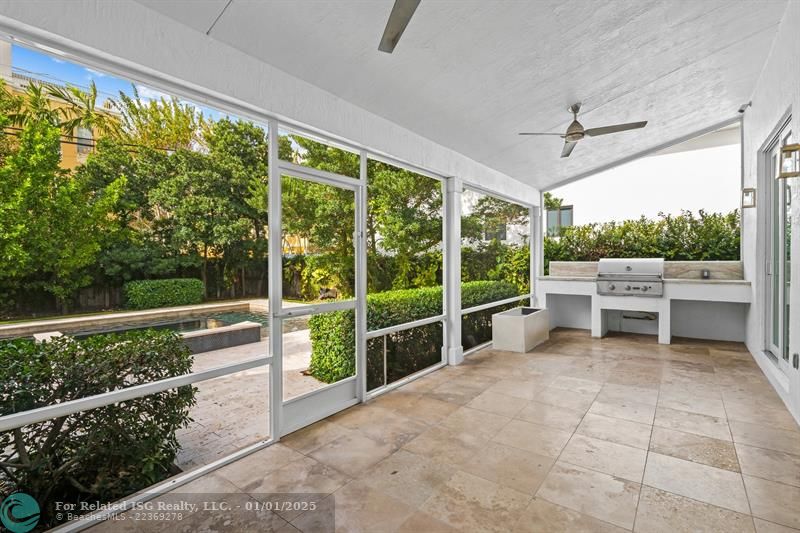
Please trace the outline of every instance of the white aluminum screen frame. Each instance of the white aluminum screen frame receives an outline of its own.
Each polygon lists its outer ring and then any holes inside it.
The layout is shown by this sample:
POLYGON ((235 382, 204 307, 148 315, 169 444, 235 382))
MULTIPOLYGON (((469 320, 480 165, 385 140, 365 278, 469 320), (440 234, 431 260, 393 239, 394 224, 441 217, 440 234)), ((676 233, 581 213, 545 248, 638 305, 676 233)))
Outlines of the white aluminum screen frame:
MULTIPOLYGON (((444 187, 443 260, 443 316, 445 329, 443 353, 447 354, 458 347, 450 346, 452 337, 461 335, 452 331, 456 316, 460 322, 461 311, 451 304, 455 301, 460 302, 459 294, 448 293, 448 286, 460 287, 460 268, 450 273, 452 263, 460 266, 460 259, 447 258, 448 250, 460 249, 461 236, 451 229, 460 227, 460 220, 453 220, 453 213, 460 214, 461 206, 451 205, 450 188, 460 188, 463 177, 443 175, 394 158, 388 155, 290 121, 232 97, 135 64, 37 28, 19 26, 4 18, 0 23, 0 32, 9 40, 44 51, 59 49, 61 57, 77 64, 100 70, 133 82, 138 82, 245 119, 268 125, 269 149, 269 183, 279 183, 282 171, 292 174, 302 170, 278 164, 278 135, 282 128, 314 139, 321 138, 333 145, 354 151, 361 155, 361 179, 347 178, 350 182, 361 183, 363 193, 357 203, 361 208, 361 215, 357 221, 364 221, 366 214, 366 161, 368 156, 442 181, 444 187)), ((69 523, 59 527, 59 531, 78 531, 92 526, 95 522, 132 507, 135 503, 149 500, 274 443, 279 440, 282 410, 282 362, 273 356, 281 350, 274 345, 280 337, 274 334, 278 324, 270 320, 270 350, 267 356, 210 370, 146 384, 137 389, 141 397, 157 392, 170 383, 190 384, 241 371, 243 365, 269 365, 269 404, 270 438, 242 449, 217 461, 164 481, 119 502, 118 511, 98 514, 94 520, 69 523)), ((105 394, 46 407, 48 415, 62 416, 74 409, 82 410, 89 405, 96 407, 130 399, 130 391, 123 389, 105 394)), ((366 300, 356 298, 357 343, 364 347, 357 359, 357 368, 365 368, 366 328, 366 300)), ((269 253, 271 257, 281 257, 280 228, 269 223, 269 253)), ((444 354, 442 363, 402 379, 379 391, 386 392, 454 361, 444 354)), ((35 419, 46 411, 34 414, 30 411, 0 417, 8 427, 22 421, 35 419)), ((537 207, 522 203, 474 183, 469 183, 468 187, 520 205, 528 205, 533 215, 537 207)), ((534 241, 541 249, 541 238, 531 238, 531 289, 541 265, 534 266, 534 241)), ((280 191, 270 185, 269 196, 270 217, 276 207, 280 211, 280 191)), ((304 175, 325 179, 330 177, 326 172, 301 166, 304 175)), ((281 265, 269 260, 269 281, 281 275, 281 265)), ((364 401, 379 393, 367 394, 365 376, 361 381, 359 401, 364 401)), ((271 302, 280 301, 282 294, 275 294, 276 287, 270 282, 269 297, 271 302)), ((356 294, 366 295, 366 278, 357 281, 356 294)), ((366 273, 366 254, 357 254, 357 259, 366 273)), ((542 228, 540 219, 534 227, 533 216, 530 228, 542 228)))

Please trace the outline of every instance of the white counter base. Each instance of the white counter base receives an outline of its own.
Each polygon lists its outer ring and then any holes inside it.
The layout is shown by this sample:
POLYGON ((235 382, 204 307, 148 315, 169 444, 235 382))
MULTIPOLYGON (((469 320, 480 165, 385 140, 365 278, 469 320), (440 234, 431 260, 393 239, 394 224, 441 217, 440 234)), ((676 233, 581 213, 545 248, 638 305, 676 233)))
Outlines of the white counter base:
POLYGON ((567 277, 541 277, 537 280, 539 289, 538 304, 549 308, 552 318, 551 327, 559 326, 559 321, 563 321, 565 314, 576 315, 577 320, 573 321, 567 318, 567 324, 571 327, 579 327, 582 323, 584 329, 590 329, 593 337, 603 337, 609 331, 608 311, 634 311, 658 314, 658 342, 662 344, 670 344, 673 331, 672 308, 672 301, 727 303, 732 304, 749 304, 751 297, 750 283, 742 280, 689 280, 677 279, 664 281, 664 293, 663 297, 617 296, 597 295, 595 278, 567 277), (585 324, 586 310, 577 307, 589 304, 589 324, 585 324), (566 309, 557 309, 562 300, 566 305, 566 309))

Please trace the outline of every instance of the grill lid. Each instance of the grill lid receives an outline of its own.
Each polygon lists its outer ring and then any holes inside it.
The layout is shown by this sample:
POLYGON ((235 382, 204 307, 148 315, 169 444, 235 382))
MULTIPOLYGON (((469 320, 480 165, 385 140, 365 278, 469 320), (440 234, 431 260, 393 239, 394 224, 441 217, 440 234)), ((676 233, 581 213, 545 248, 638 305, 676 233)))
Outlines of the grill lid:
POLYGON ((629 276, 633 277, 644 276, 652 276, 663 277, 664 267, 664 258, 624 258, 620 259, 604 258, 599 260, 598 265, 598 277, 609 276, 619 277, 620 276, 629 276))

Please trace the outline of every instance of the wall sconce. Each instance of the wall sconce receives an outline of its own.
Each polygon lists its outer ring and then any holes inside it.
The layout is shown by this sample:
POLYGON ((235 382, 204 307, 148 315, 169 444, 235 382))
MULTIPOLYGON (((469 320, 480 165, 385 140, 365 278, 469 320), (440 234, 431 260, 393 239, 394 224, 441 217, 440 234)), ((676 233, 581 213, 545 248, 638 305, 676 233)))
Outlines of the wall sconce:
POLYGON ((744 188, 742 191, 742 208, 751 208, 756 206, 756 190, 753 188, 744 188))
POLYGON ((787 178, 800 177, 800 144, 787 144, 781 148, 780 172, 777 179, 783 179, 787 178))

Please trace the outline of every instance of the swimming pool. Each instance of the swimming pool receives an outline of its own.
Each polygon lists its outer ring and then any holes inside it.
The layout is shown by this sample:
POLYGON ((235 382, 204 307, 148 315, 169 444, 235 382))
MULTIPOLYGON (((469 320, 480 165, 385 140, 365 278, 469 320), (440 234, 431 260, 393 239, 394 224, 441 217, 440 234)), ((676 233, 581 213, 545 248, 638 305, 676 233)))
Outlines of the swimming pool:
POLYGON ((227 312, 183 318, 176 320, 156 320, 145 322, 118 323, 91 328, 87 328, 68 334, 80 339, 96 335, 151 329, 160 330, 169 330, 182 333, 222 327, 246 321, 252 321, 262 324, 262 336, 266 336, 269 319, 266 313, 227 312))
MULTIPOLYGON (((157 320, 146 322, 119 323, 83 329, 73 333, 67 333, 79 339, 97 335, 151 329, 161 330, 165 329, 182 333, 208 329, 212 329, 248 321, 261 324, 261 338, 267 338, 269 333, 269 318, 267 312, 238 312, 232 311, 184 318, 177 320, 157 320)), ((306 316, 306 320, 295 319, 284 322, 284 332, 296 331, 308 328, 306 316)))

